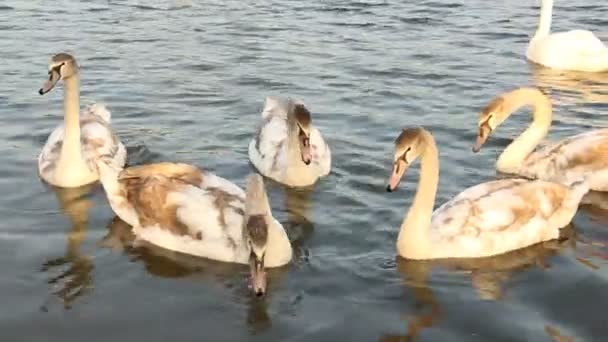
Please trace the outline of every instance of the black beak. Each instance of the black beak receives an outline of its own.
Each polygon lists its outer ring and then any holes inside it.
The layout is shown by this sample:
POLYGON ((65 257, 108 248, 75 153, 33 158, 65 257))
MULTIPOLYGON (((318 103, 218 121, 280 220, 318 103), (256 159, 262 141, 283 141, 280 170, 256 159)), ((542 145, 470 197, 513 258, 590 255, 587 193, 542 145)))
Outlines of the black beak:
POLYGON ((392 192, 393 191, 390 186, 391 185, 387 185, 386 190, 388 192, 392 192))

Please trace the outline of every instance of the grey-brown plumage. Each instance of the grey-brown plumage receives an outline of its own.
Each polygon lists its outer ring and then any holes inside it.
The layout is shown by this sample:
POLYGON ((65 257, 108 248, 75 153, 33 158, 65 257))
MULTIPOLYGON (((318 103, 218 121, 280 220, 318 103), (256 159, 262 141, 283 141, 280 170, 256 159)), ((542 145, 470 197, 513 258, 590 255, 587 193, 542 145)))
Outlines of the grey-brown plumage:
POLYGON ((265 246, 267 242, 268 236, 268 228, 265 215, 254 215, 247 218, 246 226, 247 232, 251 242, 257 247, 260 248, 265 246))
POLYGON ((266 245, 268 234, 268 225, 271 218, 269 205, 262 176, 256 173, 254 173, 249 176, 247 180, 245 200, 245 232, 255 246, 262 247, 266 245))
POLYGON ((65 53, 58 53, 52 57, 52 61, 53 63, 70 62, 74 62, 75 60, 75 59, 72 55, 65 53))
POLYGON ((416 145, 413 143, 420 139, 420 137, 423 129, 419 127, 415 127, 411 128, 403 129, 399 136, 396 138, 395 142, 395 146, 399 147, 403 147, 407 145, 416 145))

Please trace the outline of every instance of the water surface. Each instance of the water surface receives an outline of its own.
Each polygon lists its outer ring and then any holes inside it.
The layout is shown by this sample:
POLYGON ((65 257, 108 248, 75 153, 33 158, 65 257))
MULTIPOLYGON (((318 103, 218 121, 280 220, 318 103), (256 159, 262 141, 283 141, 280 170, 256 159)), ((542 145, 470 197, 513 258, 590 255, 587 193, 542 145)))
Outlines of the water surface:
MULTIPOLYGON (((499 152, 530 119, 525 111, 508 121, 479 155, 471 154, 478 111, 496 94, 523 85, 541 86, 553 99, 555 121, 549 140, 605 125, 608 75, 558 72, 531 67, 524 59, 525 46, 537 23, 538 9, 533 1, 339 1, 307 2, 283 0, 271 1, 23 1, 9 0, 0 5, 0 45, 4 62, 0 64, 0 137, 0 192, 0 257, 2 261, 0 324, 4 341, 245 341, 409 341, 566 341, 600 341, 607 335, 608 279, 608 198, 599 195, 579 211, 565 238, 485 261, 447 264, 411 262, 395 258, 396 233, 416 186, 418 167, 409 172, 398 193, 385 193, 393 142, 401 127, 423 125, 434 133, 440 147, 441 171, 438 205, 469 186, 497 177, 492 166, 499 152), (333 152, 333 172, 310 192, 290 191, 268 182, 274 215, 286 226, 297 255, 287 268, 272 271, 270 294, 263 300, 251 298, 246 287, 247 268, 177 255, 143 245, 134 245, 128 226, 113 216, 99 185, 59 192, 43 184, 36 175, 36 158, 50 131, 62 120, 62 86, 42 98, 36 92, 46 77, 48 58, 59 50, 73 53, 81 64, 83 104, 105 102, 113 112, 113 126, 129 150, 131 165, 159 161, 181 161, 197 164, 241 185, 250 169, 246 153, 266 95, 299 97, 308 105, 333 152)), ((607 41, 608 6, 601 0, 557 1, 554 21, 555 29, 588 28, 607 41)))

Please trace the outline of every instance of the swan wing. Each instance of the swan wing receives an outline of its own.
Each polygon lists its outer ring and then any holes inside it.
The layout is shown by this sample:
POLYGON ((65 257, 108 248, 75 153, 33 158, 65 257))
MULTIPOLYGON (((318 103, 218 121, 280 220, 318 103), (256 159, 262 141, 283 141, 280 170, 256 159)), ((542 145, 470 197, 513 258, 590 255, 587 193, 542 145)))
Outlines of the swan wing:
MULTIPOLYGON (((573 136, 539 150, 530 155, 526 160, 522 168, 522 173, 531 178, 537 178, 556 181, 568 185, 580 180, 590 173, 596 174, 601 177, 605 177, 604 173, 608 174, 608 129, 600 129, 586 132, 573 136)), ((608 186, 608 179, 607 177, 605 182, 608 186)))
POLYGON ((250 143, 249 150, 249 157, 251 162, 260 172, 266 176, 271 176, 277 174, 285 168, 286 152, 287 146, 287 123, 286 119, 279 115, 268 115, 263 121, 254 138, 250 143))
POLYGON ((167 163, 159 163, 129 168, 120 173, 119 179, 126 197, 138 216, 139 226, 133 229, 139 238, 166 249, 221 261, 245 263, 248 257, 243 239, 242 228, 244 209, 244 191, 227 180, 187 164, 167 163))
POLYGON ((577 203, 564 207, 569 188, 558 184, 542 181, 528 181, 520 179, 507 179, 483 183, 468 189, 436 210, 433 215, 430 233, 431 242, 445 249, 445 253, 453 253, 465 257, 474 257, 495 255, 559 237, 559 228, 565 227, 564 219, 570 220, 576 211, 577 203), (567 216, 561 212, 567 211, 567 216))
POLYGON ((570 31, 555 33, 547 36, 531 40, 527 53, 528 58, 536 62, 550 67, 575 70, 588 71, 597 71, 608 69, 608 49, 603 42, 596 37, 592 32, 584 30, 574 30, 570 31))
MULTIPOLYGON (((126 164, 127 154, 125 146, 120 142, 118 138, 113 132, 108 122, 104 119, 104 115, 109 120, 110 114, 104 106, 99 105, 90 107, 81 114, 80 122, 81 130, 81 151, 84 160, 91 171, 96 170, 95 160, 102 156, 109 159, 117 167, 122 167, 126 164)), ((44 175, 49 175, 53 173, 59 160, 60 155, 65 133, 63 122, 51 133, 38 158, 39 172, 44 175)), ((47 176, 46 179, 52 179, 52 176, 47 176)))

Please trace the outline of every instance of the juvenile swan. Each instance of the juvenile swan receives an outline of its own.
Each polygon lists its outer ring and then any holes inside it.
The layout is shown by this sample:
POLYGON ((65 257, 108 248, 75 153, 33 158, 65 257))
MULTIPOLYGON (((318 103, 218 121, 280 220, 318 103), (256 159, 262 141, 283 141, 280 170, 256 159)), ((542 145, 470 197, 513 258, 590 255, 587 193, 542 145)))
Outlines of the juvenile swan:
POLYGON ((493 256, 559 237, 559 229, 568 225, 575 214, 582 197, 590 190, 585 180, 575 184, 571 187, 539 180, 509 179, 497 180, 479 184, 465 190, 433 212, 439 174, 438 152, 433 136, 423 128, 410 128, 402 131, 395 142, 394 167, 386 190, 390 192, 395 190, 406 170, 417 158, 421 159, 420 179, 414 200, 401 226, 397 242, 397 250, 400 256, 410 259, 467 258, 493 256))
POLYGON ((110 126, 110 112, 106 107, 100 104, 95 104, 89 107, 80 116, 79 99, 79 73, 76 61, 70 54, 60 53, 53 56, 49 65, 48 79, 39 90, 39 94, 43 95, 50 91, 58 81, 64 80, 64 122, 57 127, 50 135, 38 158, 38 168, 39 174, 44 181, 59 187, 77 187, 97 181, 99 177, 95 162, 100 156, 104 156, 116 167, 123 167, 126 161, 127 153, 124 146, 113 132, 110 126))
POLYGON ((278 182, 293 187, 299 187, 312 185, 320 178, 329 174, 331 165, 331 155, 329 147, 325 143, 319 130, 313 126, 310 112, 303 103, 291 100, 285 101, 275 97, 266 97, 262 116, 263 122, 256 135, 249 145, 249 159, 261 174, 278 182))
POLYGON ((608 49, 592 32, 585 30, 574 30, 550 34, 552 16, 553 0, 541 0, 541 10, 538 29, 527 47, 526 56, 529 60, 547 67, 557 69, 578 71, 595 72, 608 70, 608 49))
POLYGON ((278 267, 286 264, 292 259, 292 247, 287 235, 281 224, 272 216, 262 177, 256 174, 249 176, 245 192, 229 181, 191 165, 178 163, 160 163, 131 167, 121 171, 99 160, 101 180, 111 207, 117 216, 133 227, 134 234, 140 239, 169 250, 230 263, 249 264, 254 292, 260 297, 266 290, 266 268, 278 267))
POLYGON ((499 172, 519 175, 531 179, 541 179, 569 185, 589 175, 591 189, 597 191, 608 191, 608 129, 602 129, 592 130, 576 135, 534 151, 537 146, 548 133, 552 120, 552 107, 550 99, 537 88, 519 88, 500 95, 492 100, 479 114, 477 140, 473 148, 473 152, 478 152, 494 130, 499 126, 513 113, 524 106, 531 105, 534 109, 532 122, 526 130, 505 149, 498 159, 496 167, 499 172))

